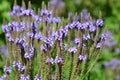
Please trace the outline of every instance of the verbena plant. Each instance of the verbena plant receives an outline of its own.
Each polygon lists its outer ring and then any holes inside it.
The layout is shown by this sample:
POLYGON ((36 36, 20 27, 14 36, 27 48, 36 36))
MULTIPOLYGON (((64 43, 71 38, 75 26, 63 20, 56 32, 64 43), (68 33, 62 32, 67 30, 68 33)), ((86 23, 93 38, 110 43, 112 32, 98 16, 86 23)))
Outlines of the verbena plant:
POLYGON ((72 19, 69 15, 65 20, 65 18, 61 18, 56 15, 56 10, 51 10, 48 2, 48 6, 46 6, 43 1, 42 5, 42 9, 34 10, 31 8, 31 4, 29 1, 28 7, 27 9, 23 0, 22 2, 22 6, 17 5, 16 0, 13 6, 13 9, 8 13, 10 18, 10 19, 9 23, 4 22, 2 26, 2 29, 5 35, 7 48, 8 48, 9 55, 10 56, 6 58, 6 64, 4 67, 4 73, 2 77, 1 75, 1 80, 77 80, 90 79, 90 72, 93 67, 97 61, 100 55, 104 42, 107 38, 107 34, 103 33, 102 34, 103 21, 100 13, 98 19, 92 19, 92 18, 88 12, 82 11, 79 15, 75 14, 75 15, 72 19))

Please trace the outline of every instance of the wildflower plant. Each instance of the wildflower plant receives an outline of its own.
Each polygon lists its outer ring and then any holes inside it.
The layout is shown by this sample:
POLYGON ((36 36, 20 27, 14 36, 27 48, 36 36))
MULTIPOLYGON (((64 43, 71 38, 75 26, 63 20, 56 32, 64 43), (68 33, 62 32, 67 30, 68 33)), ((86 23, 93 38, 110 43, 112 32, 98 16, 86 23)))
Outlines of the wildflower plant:
POLYGON ((15 2, 12 9, 8 13, 10 20, 8 23, 4 22, 2 26, 2 29, 5 35, 7 48, 8 48, 9 56, 6 60, 6 64, 4 67, 4 75, 2 78, 9 80, 14 80, 12 79, 21 80, 67 80, 65 79, 72 80, 79 80, 86 79, 84 78, 90 79, 90 72, 92 68, 93 68, 99 57, 105 41, 107 36, 106 37, 106 33, 102 34, 103 29, 103 21, 100 13, 98 19, 92 19, 89 12, 84 14, 83 10, 78 16, 76 13, 73 20, 69 15, 67 19, 59 17, 60 16, 55 15, 55 10, 49 9, 50 5, 46 6, 43 1, 42 5, 42 9, 37 9, 39 10, 33 9, 31 7, 31 3, 29 2, 27 8, 24 2, 23 0, 22 2, 22 6, 17 5, 16 0, 15 2))

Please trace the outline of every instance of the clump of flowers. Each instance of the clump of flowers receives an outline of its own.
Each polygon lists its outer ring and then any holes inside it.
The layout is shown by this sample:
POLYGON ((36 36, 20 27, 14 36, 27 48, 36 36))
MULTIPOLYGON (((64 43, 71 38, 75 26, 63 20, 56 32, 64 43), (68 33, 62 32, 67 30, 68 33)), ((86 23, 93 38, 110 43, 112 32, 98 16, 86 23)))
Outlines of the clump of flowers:
POLYGON ((65 79, 74 80, 81 80, 91 75, 89 73, 94 66, 98 59, 101 51, 103 47, 104 42, 106 39, 106 34, 101 34, 103 24, 103 20, 102 19, 101 14, 100 14, 98 19, 92 19, 92 18, 88 12, 84 14, 83 10, 79 15, 72 16, 74 17, 74 19, 68 16, 67 20, 52 13, 55 13, 49 8, 49 4, 48 6, 46 6, 43 1, 42 5, 42 9, 40 10, 36 10, 31 8, 31 4, 29 1, 28 7, 27 9, 23 0, 22 5, 22 6, 17 5, 16 0, 13 7, 13 9, 8 13, 11 20, 7 23, 3 22, 2 29, 5 35, 7 45, 9 54, 9 58, 5 60, 10 64, 6 63, 6 65, 10 65, 11 66, 6 66, 4 67, 4 71, 7 75, 6 79, 27 80, 49 80, 53 79, 58 80, 67 80, 65 79), (10 78, 12 77, 9 75, 14 75, 15 77, 10 78), (52 75, 56 75, 53 78, 52 75), (66 74, 64 73, 69 72, 66 74))
POLYGON ((115 77, 114 78, 114 80, 119 80, 120 78, 120 60, 117 58, 112 58, 111 60, 104 63, 105 69, 105 71, 108 79, 110 79, 108 77, 111 76, 115 77), (106 73, 111 73, 112 71, 112 75, 106 73))

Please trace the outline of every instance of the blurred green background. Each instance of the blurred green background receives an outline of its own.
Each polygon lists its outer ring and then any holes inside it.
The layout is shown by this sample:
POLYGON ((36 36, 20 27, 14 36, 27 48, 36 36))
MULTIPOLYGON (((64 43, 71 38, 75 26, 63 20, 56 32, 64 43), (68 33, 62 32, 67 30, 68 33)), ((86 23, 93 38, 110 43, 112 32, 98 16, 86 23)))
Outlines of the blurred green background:
MULTIPOLYGON (((91 80, 112 80, 116 79, 114 77, 116 76, 112 75, 115 73, 111 70, 107 70, 110 74, 107 73, 105 67, 104 68, 104 64, 106 61, 110 61, 112 58, 116 58, 119 59, 120 57, 120 26, 120 0, 62 0, 57 0, 61 2, 57 3, 59 4, 58 10, 61 9, 61 13, 58 14, 58 15, 66 17, 68 14, 68 13, 72 15, 73 14, 76 12, 78 13, 82 11, 81 10, 85 8, 86 9, 91 13, 91 15, 95 17, 96 18, 98 18, 98 12, 101 11, 102 13, 102 17, 104 21, 104 25, 108 27, 106 28, 111 32, 115 42, 116 42, 116 44, 111 46, 105 46, 104 50, 103 50, 100 58, 98 62, 91 72, 92 76, 91 75, 91 80), (116 49, 117 48, 119 49, 117 52, 116 49)), ((0 45, 4 44, 5 42, 4 34, 3 34, 1 26, 3 22, 3 19, 6 19, 4 20, 9 21, 8 12, 10 8, 12 8, 14 1, 15 0, 0 0, 0 45)), ((44 1, 47 5, 47 3, 52 0, 30 0, 32 4, 32 7, 38 9, 36 8, 41 8, 42 1, 44 1)), ((17 0, 18 4, 21 5, 22 0, 17 0)), ((27 4, 29 0, 24 0, 26 4, 27 4)))

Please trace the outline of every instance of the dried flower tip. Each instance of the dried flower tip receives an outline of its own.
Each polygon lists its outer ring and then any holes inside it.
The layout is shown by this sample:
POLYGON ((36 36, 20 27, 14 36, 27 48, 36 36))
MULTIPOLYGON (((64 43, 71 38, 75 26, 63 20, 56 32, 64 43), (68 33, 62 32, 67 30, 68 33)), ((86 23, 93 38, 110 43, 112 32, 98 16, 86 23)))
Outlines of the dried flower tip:
POLYGON ((75 38, 75 40, 74 40, 76 44, 79 44, 80 42, 80 38, 75 38))

